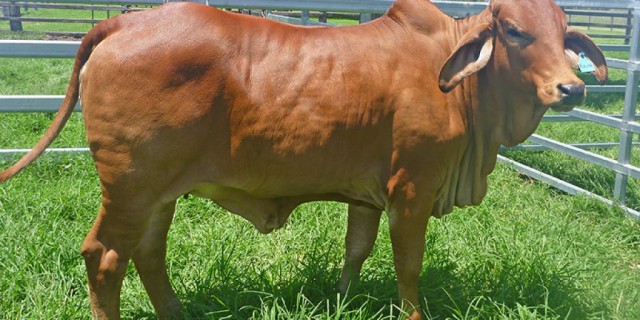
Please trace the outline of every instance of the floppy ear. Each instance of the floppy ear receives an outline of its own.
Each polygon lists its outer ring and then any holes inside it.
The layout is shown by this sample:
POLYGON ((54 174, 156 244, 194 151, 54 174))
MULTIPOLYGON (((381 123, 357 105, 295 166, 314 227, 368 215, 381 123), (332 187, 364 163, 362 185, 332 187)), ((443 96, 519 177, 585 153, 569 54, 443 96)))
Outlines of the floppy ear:
POLYGON ((568 49, 565 49, 565 53, 566 57, 569 62, 571 67, 574 69, 578 70, 579 68, 579 59, 580 59, 577 53, 572 50, 568 49))
POLYGON ((573 68, 577 68, 579 59, 578 54, 584 52, 587 59, 589 59, 595 66, 596 70, 593 74, 601 85, 605 83, 608 77, 608 70, 605 58, 602 52, 592 40, 585 34, 573 28, 568 28, 565 37, 565 52, 573 68))
POLYGON ((460 81, 485 67, 490 59, 493 51, 493 46, 492 23, 486 22, 473 28, 466 33, 458 43, 452 54, 447 60, 441 69, 439 77, 439 86, 442 92, 448 93, 455 88, 460 81))

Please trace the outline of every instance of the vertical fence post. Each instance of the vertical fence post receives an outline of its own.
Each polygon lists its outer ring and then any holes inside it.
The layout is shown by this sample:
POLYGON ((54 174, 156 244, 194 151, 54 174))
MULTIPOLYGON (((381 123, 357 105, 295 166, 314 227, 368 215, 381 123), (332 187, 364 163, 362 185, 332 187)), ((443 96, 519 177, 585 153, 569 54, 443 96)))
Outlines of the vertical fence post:
MULTIPOLYGON (((640 70, 636 67, 640 61, 640 1, 633 11, 633 29, 631 39, 629 66, 626 85, 623 118, 624 121, 629 122, 634 121, 636 110, 640 80, 640 70)), ((620 142, 618 160, 621 164, 629 164, 630 162, 633 137, 633 133, 627 131, 622 129, 620 137, 620 142)), ((622 205, 626 200, 626 193, 628 180, 628 176, 617 172, 615 181, 614 196, 622 205)))
POLYGON ((13 31, 23 31, 22 22, 20 19, 21 16, 20 11, 20 7, 13 1, 12 1, 9 7, 9 17, 11 18, 10 23, 10 30, 13 31))
POLYGON ((630 40, 632 28, 633 14, 633 10, 629 9, 626 21, 626 25, 625 34, 624 44, 627 45, 630 43, 630 40))
POLYGON ((310 12, 308 11, 302 11, 301 16, 301 25, 307 25, 309 24, 310 16, 310 12))
POLYGON ((359 23, 363 23, 368 22, 372 20, 372 14, 370 13, 361 13, 359 19, 359 23))
POLYGON ((327 23, 328 15, 326 11, 322 11, 324 12, 321 12, 319 18, 319 22, 323 23, 327 23))
POLYGON ((614 22, 614 18, 612 15, 610 18, 610 31, 613 31, 613 27, 615 20, 614 22))

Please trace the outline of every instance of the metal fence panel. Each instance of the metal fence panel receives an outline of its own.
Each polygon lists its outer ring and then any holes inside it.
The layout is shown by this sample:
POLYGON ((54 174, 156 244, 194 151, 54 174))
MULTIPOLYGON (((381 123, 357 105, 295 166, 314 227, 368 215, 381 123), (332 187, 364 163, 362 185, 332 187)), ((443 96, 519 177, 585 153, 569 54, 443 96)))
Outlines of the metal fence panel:
MULTIPOLYGON (((631 43, 630 61, 628 71, 624 105, 623 120, 627 122, 633 121, 636 113, 636 109, 639 91, 638 86, 640 82, 640 71, 637 67, 640 63, 640 8, 633 11, 633 24, 634 26, 632 34, 631 43)), ((618 158, 619 163, 627 166, 630 162, 633 137, 633 133, 622 128, 620 136, 620 146, 618 158)), ((614 195, 620 203, 624 204, 626 200, 626 195, 628 180, 628 176, 619 172, 616 175, 614 190, 614 195)))
POLYGON ((599 195, 593 193, 557 178, 517 162, 513 160, 500 155, 498 157, 498 162, 499 162, 513 169, 539 181, 543 181, 552 186, 569 194, 578 196, 581 195, 596 199, 610 206, 617 206, 626 212, 631 216, 640 221, 640 212, 614 202, 599 195))
POLYGON ((527 140, 545 147, 556 150, 573 157, 590 162, 597 165, 614 171, 620 174, 633 177, 640 180, 640 168, 634 167, 611 159, 588 151, 544 137, 533 133, 527 140))
POLYGON ((553 2, 555 2, 562 7, 581 8, 588 8, 611 9, 630 9, 637 8, 639 5, 637 0, 557 0, 553 2))

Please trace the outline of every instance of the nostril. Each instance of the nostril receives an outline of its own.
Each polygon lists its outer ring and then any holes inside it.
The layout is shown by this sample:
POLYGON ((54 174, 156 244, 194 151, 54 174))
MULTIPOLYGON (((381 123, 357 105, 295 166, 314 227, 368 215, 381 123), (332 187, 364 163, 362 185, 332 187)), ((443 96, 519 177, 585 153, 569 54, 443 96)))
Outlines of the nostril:
POLYGON ((584 96, 585 92, 585 88, 584 84, 560 84, 559 86, 558 84, 558 89, 565 95, 571 97, 580 97, 584 96))
POLYGON ((558 88, 563 94, 564 95, 570 95, 570 85, 559 84, 558 87, 558 88))
POLYGON ((579 105, 584 103, 586 90, 584 84, 580 83, 581 84, 562 84, 558 85, 558 88, 562 94, 561 101, 562 105, 570 106, 579 105))

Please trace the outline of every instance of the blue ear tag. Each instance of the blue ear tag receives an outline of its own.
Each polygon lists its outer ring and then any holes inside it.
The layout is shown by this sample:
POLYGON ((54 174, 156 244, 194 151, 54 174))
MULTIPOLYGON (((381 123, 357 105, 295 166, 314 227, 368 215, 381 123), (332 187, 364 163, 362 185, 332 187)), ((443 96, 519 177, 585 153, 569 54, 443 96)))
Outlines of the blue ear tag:
POLYGON ((584 73, 592 73, 596 71, 596 69, 593 63, 588 59, 586 57, 584 52, 580 52, 579 54, 579 58, 578 65, 580 71, 584 73))

